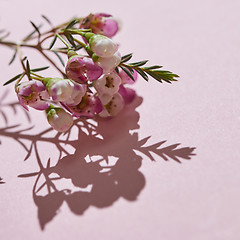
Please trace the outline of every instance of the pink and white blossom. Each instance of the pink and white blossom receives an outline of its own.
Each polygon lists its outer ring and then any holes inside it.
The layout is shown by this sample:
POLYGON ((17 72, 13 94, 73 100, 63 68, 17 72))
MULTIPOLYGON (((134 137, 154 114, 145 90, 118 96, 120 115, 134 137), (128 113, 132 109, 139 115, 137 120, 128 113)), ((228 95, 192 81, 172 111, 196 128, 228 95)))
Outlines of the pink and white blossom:
POLYGON ((90 14, 80 22, 80 28, 89 29, 91 29, 93 33, 98 34, 104 35, 110 38, 112 37, 118 32, 119 28, 118 23, 112 16, 112 15, 104 13, 98 13, 94 14, 90 14))
POLYGON ((112 73, 108 73, 101 76, 98 80, 94 82, 94 86, 96 90, 99 94, 99 95, 103 94, 107 94, 112 95, 118 92, 119 87, 121 83, 121 80, 117 73, 113 72, 112 73))
POLYGON ((63 105, 68 111, 72 113, 72 115, 78 118, 83 117, 88 118, 92 118, 103 110, 103 106, 99 98, 95 95, 89 92, 87 92, 83 97, 81 102, 78 105, 72 106, 64 104, 63 105))
POLYGON ((24 82, 20 83, 16 88, 16 90, 17 96, 21 105, 27 110, 28 110, 28 106, 29 106, 38 110, 44 110, 48 108, 50 104, 44 100, 44 98, 48 98, 48 94, 46 92, 46 88, 44 84, 42 82, 34 80, 30 80, 32 81, 24 82))
POLYGON ((94 63, 92 59, 91 58, 78 55, 76 55, 69 58, 69 59, 66 66, 66 71, 67 77, 77 82, 81 83, 89 81, 93 81, 97 79, 102 75, 103 71, 101 67, 94 63))
POLYGON ((119 93, 115 93, 112 98, 109 102, 109 103, 105 105, 103 110, 100 114, 99 112, 99 116, 104 117, 116 116, 123 108, 124 106, 124 102, 123 98, 119 93))

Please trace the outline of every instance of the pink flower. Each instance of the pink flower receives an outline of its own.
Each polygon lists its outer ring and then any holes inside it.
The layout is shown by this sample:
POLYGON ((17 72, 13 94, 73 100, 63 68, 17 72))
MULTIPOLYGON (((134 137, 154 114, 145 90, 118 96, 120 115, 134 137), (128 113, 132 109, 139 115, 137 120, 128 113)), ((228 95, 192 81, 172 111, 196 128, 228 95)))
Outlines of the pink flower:
POLYGON ((81 102, 77 105, 76 106, 72 106, 64 104, 63 105, 68 111, 72 113, 72 115, 78 118, 82 117, 91 118, 95 116, 95 115, 99 113, 103 110, 103 106, 99 98, 91 93, 87 92, 83 97, 81 102))
POLYGON ((80 28, 89 29, 89 28, 93 30, 91 31, 96 34, 99 34, 104 35, 110 38, 114 36, 117 32, 119 28, 117 22, 111 15, 103 13, 98 13, 94 14, 91 14, 89 15, 81 21, 80 26, 80 28))
POLYGON ((122 85, 120 85, 118 93, 121 94, 121 95, 123 98, 125 102, 125 103, 129 103, 133 101, 136 95, 136 94, 135 90, 128 88, 127 88, 122 85))
POLYGON ((44 84, 42 82, 34 80, 30 80, 32 81, 24 82, 20 83, 16 88, 16 92, 20 103, 27 111, 28 109, 27 105, 28 106, 32 107, 38 110, 44 110, 48 108, 50 104, 45 101, 44 102, 43 96, 46 97, 46 88, 44 84))
POLYGON ((97 79, 101 76, 103 72, 102 68, 97 65, 93 62, 91 58, 86 57, 78 55, 74 55, 76 56, 72 56, 68 61, 66 67, 66 73, 68 77, 69 78, 77 82, 81 83, 89 81, 93 81, 97 79))

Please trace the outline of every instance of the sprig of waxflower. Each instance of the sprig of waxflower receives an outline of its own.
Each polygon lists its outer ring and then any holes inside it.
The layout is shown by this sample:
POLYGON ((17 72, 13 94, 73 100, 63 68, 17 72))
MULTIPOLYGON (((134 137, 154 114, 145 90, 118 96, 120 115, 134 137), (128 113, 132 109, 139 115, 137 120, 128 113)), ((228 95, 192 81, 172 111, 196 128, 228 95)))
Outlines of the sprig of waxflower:
POLYGON ((140 74, 147 82, 151 77, 162 83, 164 81, 170 83, 177 80, 178 75, 171 72, 162 70, 162 66, 156 65, 148 67, 144 65, 149 61, 128 62, 132 59, 132 53, 121 57, 117 44, 111 39, 118 31, 118 23, 110 14, 96 13, 80 18, 76 18, 54 27, 48 18, 43 15, 43 19, 51 26, 50 30, 44 32, 40 31, 41 25, 38 26, 32 22, 33 31, 29 34, 19 43, 6 40, 7 34, 0 38, 0 44, 7 46, 14 49, 14 54, 10 62, 11 65, 18 55, 23 71, 3 84, 7 85, 15 81, 15 91, 18 97, 20 103, 26 110, 30 107, 40 110, 45 110, 47 114, 47 119, 50 125, 56 130, 60 132, 65 132, 73 125, 73 117, 79 118, 108 117, 115 116, 123 109, 124 105, 130 103, 134 98, 136 94, 134 90, 125 86, 135 82, 140 74), (31 68, 28 57, 23 57, 22 48, 29 48, 36 49, 63 77, 52 77, 39 75, 39 72, 45 70, 50 67, 45 67, 31 68), (55 59, 46 54, 46 52, 53 53, 62 64, 62 68, 59 67, 55 59), (50 47, 45 47, 45 43, 51 39, 50 47), (59 41, 65 46, 62 47, 55 47, 59 41), (34 39, 36 44, 31 44, 34 39), (68 58, 63 60, 63 55, 68 58))

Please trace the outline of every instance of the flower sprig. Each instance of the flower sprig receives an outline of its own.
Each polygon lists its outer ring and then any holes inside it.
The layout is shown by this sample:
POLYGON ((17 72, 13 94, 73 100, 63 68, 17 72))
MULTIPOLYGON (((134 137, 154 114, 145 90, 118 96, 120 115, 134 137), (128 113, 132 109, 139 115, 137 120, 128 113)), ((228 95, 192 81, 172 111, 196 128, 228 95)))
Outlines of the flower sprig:
POLYGON ((134 99, 136 94, 134 90, 126 86, 132 84, 136 81, 139 74, 146 82, 151 77, 161 83, 164 82, 171 83, 176 80, 179 76, 169 71, 163 70, 161 65, 146 66, 148 60, 133 62, 128 62, 132 59, 133 53, 121 56, 118 44, 111 39, 113 38, 119 30, 118 23, 110 14, 98 13, 96 14, 90 14, 86 17, 76 18, 54 27, 50 20, 46 17, 42 16, 45 21, 51 26, 51 29, 44 32, 41 31, 41 23, 39 26, 32 22, 33 31, 29 34, 19 43, 6 40, 8 33, 0 38, 0 44, 10 47, 14 50, 14 54, 10 62, 11 65, 18 55, 23 71, 4 83, 5 86, 15 81, 15 91, 18 97, 20 103, 27 111, 29 106, 38 110, 45 110, 49 124, 56 130, 60 132, 66 131, 73 125, 73 117, 80 118, 92 118, 96 116, 105 117, 110 117, 115 116, 123 109, 124 105, 130 103, 134 99), (22 48, 29 48, 36 49, 61 75, 61 77, 52 77, 40 75, 38 72, 43 71, 49 68, 48 66, 33 68, 30 67, 29 59, 22 54, 22 48), (56 62, 56 58, 52 58, 48 53, 53 53, 61 63, 63 67, 59 67, 56 62), (47 40, 51 40, 49 47, 44 46, 47 40), (56 47, 57 42, 64 46, 56 47), (35 40, 35 45, 31 42, 35 40))

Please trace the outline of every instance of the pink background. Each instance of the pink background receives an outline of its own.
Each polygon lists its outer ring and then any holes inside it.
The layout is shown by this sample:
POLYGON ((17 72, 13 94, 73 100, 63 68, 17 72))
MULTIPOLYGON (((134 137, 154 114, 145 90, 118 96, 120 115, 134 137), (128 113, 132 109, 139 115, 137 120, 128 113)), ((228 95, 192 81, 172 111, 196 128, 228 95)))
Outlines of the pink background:
MULTIPOLYGON (((108 12, 122 20, 122 30, 115 39, 121 43, 121 54, 134 53, 134 61, 150 59, 149 64, 159 64, 181 76, 178 83, 171 84, 160 84, 152 79, 147 83, 141 78, 134 87, 140 96, 116 118, 111 121, 101 121, 95 130, 104 138, 88 137, 84 132, 78 135, 77 126, 74 127, 67 146, 63 144, 65 136, 53 140, 53 131, 43 135, 38 134, 49 128, 43 113, 31 110, 29 123, 24 112, 19 106, 15 106, 17 111, 15 115, 11 103, 17 102, 11 86, 0 87, 1 106, 0 125, 0 176, 5 183, 0 184, 0 239, 124 239, 209 240, 235 240, 240 238, 239 190, 240 178, 239 172, 240 110, 240 0, 204 0, 200 1, 184 0, 113 1, 34 1, 0 0, 0 29, 4 28, 12 31, 8 39, 19 40, 27 34, 31 28, 29 20, 38 23, 43 22, 41 14, 48 16, 55 25, 74 16, 86 15, 91 12, 108 12), (49 157, 51 163, 45 171, 46 176, 60 176, 59 180, 54 181, 59 192, 48 194, 46 185, 36 194, 34 185, 38 176, 27 177, 23 174, 39 172, 39 165, 37 159, 46 167, 49 157), (82 161, 87 154, 91 156, 98 155, 110 158, 109 162, 97 160, 90 162, 82 161), (59 148, 61 144, 72 156, 63 158, 58 162, 59 148), (34 149, 28 159, 24 161, 32 142, 37 142, 38 158, 34 149), (153 162, 147 155, 151 150, 156 152, 152 155, 153 162), (140 140, 150 136, 145 145, 140 140), (98 173, 104 169, 110 174, 98 173), (32 126, 31 130, 20 132, 32 126), (16 128, 6 128, 19 124, 16 128)), ((8 67, 8 63, 12 53, 9 49, 0 46, 1 84, 19 72, 21 68, 17 62, 8 67)), ((34 53, 30 53, 33 68, 47 65, 34 53)), ((37 184, 43 183, 45 179, 42 174, 37 184)))

